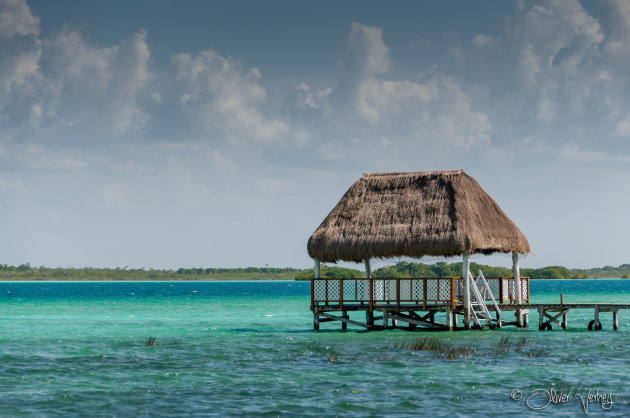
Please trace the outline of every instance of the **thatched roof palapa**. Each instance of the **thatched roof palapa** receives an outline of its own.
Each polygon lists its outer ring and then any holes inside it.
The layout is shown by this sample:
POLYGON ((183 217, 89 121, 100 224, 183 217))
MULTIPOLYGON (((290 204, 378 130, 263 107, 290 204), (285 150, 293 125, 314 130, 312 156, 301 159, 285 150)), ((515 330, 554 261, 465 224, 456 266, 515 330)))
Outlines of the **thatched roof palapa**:
POLYGON ((526 237, 476 181, 461 170, 396 173, 368 173, 352 185, 339 202, 309 239, 308 246, 309 255, 323 262, 334 262, 340 260, 357 262, 373 258, 440 256, 481 253, 507 252, 530 253, 530 247, 526 237))

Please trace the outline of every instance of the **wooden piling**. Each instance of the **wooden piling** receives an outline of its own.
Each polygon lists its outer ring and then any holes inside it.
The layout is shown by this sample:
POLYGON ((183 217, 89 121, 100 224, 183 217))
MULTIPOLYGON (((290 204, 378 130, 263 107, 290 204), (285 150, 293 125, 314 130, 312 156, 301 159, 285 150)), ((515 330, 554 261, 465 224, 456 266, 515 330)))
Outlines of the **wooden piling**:
POLYGON ((369 310, 367 311, 366 312, 366 323, 369 329, 370 328, 374 327, 374 318, 373 311, 369 310))
POLYGON ((452 311, 450 307, 449 307, 447 308, 446 309, 446 323, 449 331, 453 331, 453 318, 454 316, 452 311))
POLYGON ((568 309, 567 312, 566 310, 562 316, 562 325, 561 325, 564 330, 566 330, 568 325, 568 309))

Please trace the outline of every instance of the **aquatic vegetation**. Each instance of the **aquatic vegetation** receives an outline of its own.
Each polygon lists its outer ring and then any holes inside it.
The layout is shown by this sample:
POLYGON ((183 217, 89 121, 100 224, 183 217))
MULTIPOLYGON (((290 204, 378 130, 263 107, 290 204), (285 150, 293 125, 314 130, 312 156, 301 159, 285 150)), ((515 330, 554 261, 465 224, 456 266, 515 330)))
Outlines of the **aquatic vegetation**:
MULTIPOLYGON (((455 344, 443 338, 437 337, 422 337, 403 340, 395 344, 393 348, 415 351, 429 351, 433 352, 433 358, 450 359, 456 359, 469 357, 475 355, 489 357, 505 355, 511 350, 517 353, 521 353, 524 347, 533 342, 524 337, 513 340, 508 336, 502 336, 494 344, 490 344, 485 348, 475 344, 455 344)), ((534 350, 523 354, 529 357, 541 357, 548 356, 549 353, 543 350, 534 350)))
POLYGON ((161 340, 161 341, 156 338, 157 337, 149 336, 145 342, 146 347, 147 346, 166 346, 178 344, 177 340, 173 338, 169 338, 161 340))

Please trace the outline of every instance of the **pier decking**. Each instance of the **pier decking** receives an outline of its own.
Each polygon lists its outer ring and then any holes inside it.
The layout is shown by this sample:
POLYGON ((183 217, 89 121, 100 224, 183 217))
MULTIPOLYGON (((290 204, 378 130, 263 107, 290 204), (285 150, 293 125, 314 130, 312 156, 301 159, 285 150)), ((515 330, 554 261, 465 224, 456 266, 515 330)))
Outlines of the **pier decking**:
MULTIPOLYGON (((311 309, 314 315, 314 328, 319 329, 320 322, 341 321, 343 330, 350 324, 373 330, 396 327, 405 322, 410 330, 419 327, 437 329, 458 329, 458 315, 464 315, 464 282, 461 277, 426 278, 380 278, 376 279, 354 278, 332 278, 311 279, 311 309), (350 319, 348 312, 361 311, 365 312, 365 322, 350 319), (435 318, 437 313, 445 313, 445 319, 435 318), (381 321, 383 325, 377 325, 374 321, 381 321), (374 312, 383 316, 375 317, 374 312)), ((490 291, 499 305, 509 309, 516 302, 516 297, 513 277, 491 277, 487 279, 490 289, 483 297, 490 301, 490 291)), ((520 281, 521 287, 521 301, 529 303, 529 278, 523 276, 520 281)), ((517 323, 497 317, 495 323, 500 326, 517 323)), ((518 315, 523 315, 525 323, 528 311, 514 308, 518 315)))
MULTIPOLYGON (((339 321, 343 330, 350 324, 372 330, 397 328, 408 329, 456 330, 461 329, 458 317, 464 317, 465 313, 463 298, 463 281, 461 277, 440 277, 438 278, 380 278, 376 279, 354 278, 332 278, 311 279, 311 307, 314 317, 314 329, 319 330, 320 323, 339 321), (365 321, 350 318, 349 312, 365 312, 365 321)), ((588 330, 602 330, 600 312, 612 312, 612 329, 619 330, 619 310, 630 309, 630 304, 608 303, 552 303, 536 304, 530 303, 529 286, 529 277, 521 277, 521 304, 517 304, 513 277, 486 277, 490 289, 481 296, 489 302, 493 294, 499 308, 492 326, 500 327, 508 325, 529 327, 529 311, 537 312, 539 316, 539 330, 551 330, 555 323, 565 330, 568 324, 568 312, 572 309, 593 309, 593 319, 587 324, 588 330), (508 320, 503 313, 514 312, 514 319, 508 320)))

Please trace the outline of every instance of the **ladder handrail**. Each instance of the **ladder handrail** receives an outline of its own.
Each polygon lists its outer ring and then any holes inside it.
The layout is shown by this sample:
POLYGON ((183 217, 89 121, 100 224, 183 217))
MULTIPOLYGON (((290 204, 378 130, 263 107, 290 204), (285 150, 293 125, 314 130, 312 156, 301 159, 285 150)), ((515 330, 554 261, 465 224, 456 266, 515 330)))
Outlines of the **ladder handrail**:
POLYGON ((484 286, 490 296, 491 299, 493 303, 493 305, 498 315, 498 320, 502 320, 502 313, 491 290, 487 281, 481 270, 479 270, 479 275, 477 279, 477 280, 481 279, 484 286))
MULTIPOLYGON (((475 279, 469 271, 470 286, 477 303, 481 308, 486 317, 486 323, 491 319, 490 313, 488 309, 484 299, 482 298, 476 283, 475 279)), ((474 311, 474 309, 471 310, 474 311)))

